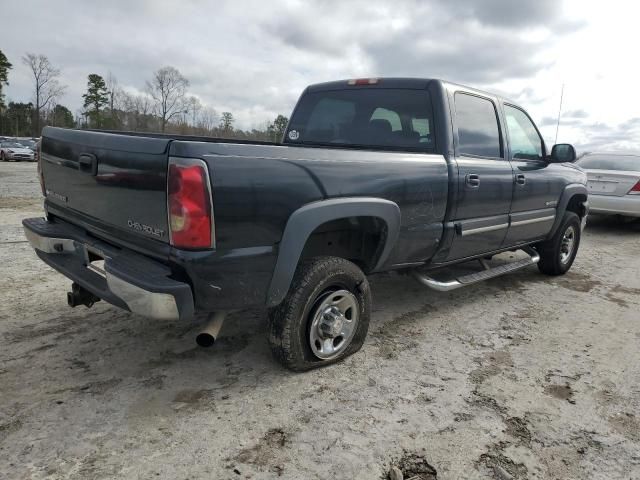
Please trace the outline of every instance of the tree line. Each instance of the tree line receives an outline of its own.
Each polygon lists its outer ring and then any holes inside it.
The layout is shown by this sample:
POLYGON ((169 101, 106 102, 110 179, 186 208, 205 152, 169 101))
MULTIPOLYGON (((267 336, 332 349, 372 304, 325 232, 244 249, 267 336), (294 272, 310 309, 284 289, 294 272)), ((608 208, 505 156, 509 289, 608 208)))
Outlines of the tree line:
POLYGON ((84 128, 141 132, 155 132, 279 142, 288 122, 287 116, 279 115, 261 128, 248 131, 236 128, 233 113, 227 111, 219 113, 215 108, 203 104, 196 96, 189 94, 189 81, 176 67, 166 66, 156 70, 140 92, 133 93, 122 88, 115 76, 109 73, 105 77, 97 73, 88 74, 86 93, 82 94, 83 108, 74 114, 59 102, 66 92, 66 86, 61 81, 61 71, 52 64, 46 56, 27 53, 21 58, 21 62, 28 67, 33 86, 32 100, 28 102, 10 102, 6 105, 3 86, 9 85, 9 74, 13 66, 0 49, 0 135, 40 137, 41 128, 47 125, 70 128, 84 128))

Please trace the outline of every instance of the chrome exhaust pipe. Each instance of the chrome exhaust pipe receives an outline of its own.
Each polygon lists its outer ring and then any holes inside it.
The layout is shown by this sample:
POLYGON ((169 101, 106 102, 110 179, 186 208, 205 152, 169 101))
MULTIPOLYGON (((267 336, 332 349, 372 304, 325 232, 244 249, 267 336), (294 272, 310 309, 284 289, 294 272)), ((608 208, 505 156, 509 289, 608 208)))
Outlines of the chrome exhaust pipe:
POLYGON ((228 313, 223 311, 221 312, 216 312, 209 315, 207 323, 196 337, 196 343, 201 347, 211 347, 216 341, 219 335, 220 329, 221 329, 227 314, 228 313))

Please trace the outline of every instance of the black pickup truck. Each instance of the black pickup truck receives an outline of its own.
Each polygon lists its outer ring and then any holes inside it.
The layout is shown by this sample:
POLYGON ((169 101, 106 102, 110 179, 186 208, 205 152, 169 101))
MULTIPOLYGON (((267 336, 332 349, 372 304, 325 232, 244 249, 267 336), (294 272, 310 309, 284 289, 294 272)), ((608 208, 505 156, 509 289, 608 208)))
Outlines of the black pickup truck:
POLYGON ((122 133, 44 128, 39 165, 46 217, 23 220, 26 236, 42 260, 74 281, 68 304, 89 306, 101 299, 127 310, 161 320, 184 320, 201 313, 213 315, 219 331, 221 313, 253 306, 269 307, 269 340, 275 357, 292 370, 305 370, 337 361, 357 351, 363 344, 369 324, 372 297, 366 275, 393 269, 410 273, 427 286, 444 292, 537 263, 542 274, 563 275, 574 262, 588 209, 585 173, 573 164, 575 149, 568 144, 555 145, 549 155, 536 126, 520 106, 492 94, 439 80, 382 78, 338 81, 309 86, 298 101, 281 144, 236 141, 172 135, 122 133), (447 266, 477 260, 478 272, 447 276, 447 266), (525 257, 495 267, 494 254, 521 249, 525 257))

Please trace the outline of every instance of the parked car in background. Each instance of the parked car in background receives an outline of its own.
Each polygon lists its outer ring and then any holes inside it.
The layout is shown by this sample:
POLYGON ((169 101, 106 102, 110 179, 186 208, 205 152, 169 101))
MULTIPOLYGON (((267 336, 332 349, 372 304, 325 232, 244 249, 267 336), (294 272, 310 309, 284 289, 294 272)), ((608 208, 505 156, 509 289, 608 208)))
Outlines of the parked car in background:
POLYGON ((587 172, 590 212, 597 214, 619 215, 629 217, 640 217, 640 154, 596 153, 591 153, 584 156, 576 163, 587 172))
POLYGON ((27 148, 28 148, 34 152, 35 152, 36 148, 36 140, 35 140, 31 138, 19 138, 15 140, 15 141, 20 144, 27 148))
POLYGON ((29 148, 24 146, 16 141, 4 141, 0 143, 0 161, 19 161, 23 160, 30 161, 35 161, 34 151, 29 148))

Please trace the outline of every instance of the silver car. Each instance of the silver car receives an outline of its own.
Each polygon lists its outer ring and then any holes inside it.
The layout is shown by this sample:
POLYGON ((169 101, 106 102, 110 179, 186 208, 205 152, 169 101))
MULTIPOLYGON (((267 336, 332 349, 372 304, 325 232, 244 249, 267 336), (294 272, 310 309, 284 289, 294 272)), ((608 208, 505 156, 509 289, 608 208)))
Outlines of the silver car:
POLYGON ((581 167, 587 172, 590 213, 618 215, 632 217, 640 217, 640 155, 628 154, 600 153, 589 153, 576 162, 581 167))
POLYGON ((15 141, 4 141, 0 143, 0 161, 19 161, 24 160, 31 161, 35 161, 34 151, 15 141))

